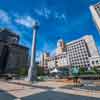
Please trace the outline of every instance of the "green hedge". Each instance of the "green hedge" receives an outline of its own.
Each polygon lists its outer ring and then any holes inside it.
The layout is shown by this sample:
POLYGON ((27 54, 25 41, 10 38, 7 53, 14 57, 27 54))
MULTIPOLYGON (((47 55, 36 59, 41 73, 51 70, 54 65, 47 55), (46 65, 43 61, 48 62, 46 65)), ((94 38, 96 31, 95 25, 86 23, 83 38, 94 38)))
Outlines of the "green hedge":
POLYGON ((81 67, 80 69, 80 73, 78 74, 83 75, 97 75, 99 71, 98 71, 95 67, 90 70, 86 70, 85 68, 81 67))

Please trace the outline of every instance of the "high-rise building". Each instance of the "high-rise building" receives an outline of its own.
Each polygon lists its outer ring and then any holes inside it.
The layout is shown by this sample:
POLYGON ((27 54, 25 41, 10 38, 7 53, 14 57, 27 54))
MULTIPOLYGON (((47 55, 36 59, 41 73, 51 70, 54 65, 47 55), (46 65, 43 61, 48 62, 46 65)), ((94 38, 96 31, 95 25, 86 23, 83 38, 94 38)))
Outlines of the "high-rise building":
POLYGON ((95 41, 91 35, 85 35, 87 36, 83 36, 82 38, 72 41, 68 43, 64 43, 64 41, 62 40, 58 40, 57 44, 56 53, 53 57, 47 56, 46 55, 46 59, 42 59, 41 62, 43 65, 41 66, 44 66, 45 64, 42 63, 44 62, 46 62, 46 66, 49 68, 47 69, 54 69, 56 67, 68 67, 68 68, 73 66, 84 67, 88 69, 89 68, 94 66, 95 65, 91 64, 92 60, 94 61, 94 58, 98 58, 97 61, 98 59, 98 65, 100 61, 99 59, 100 59, 100 58, 98 50, 96 46, 96 45, 95 41))
POLYGON ((16 33, 9 31, 11 30, 5 29, 0 29, 0 41, 1 41, 11 44, 18 44, 20 38, 19 35, 16 34, 16 33))
POLYGON ((58 39, 57 45, 56 54, 58 55, 63 53, 64 51, 65 44, 63 40, 64 39, 60 39, 59 41, 58 39))
POLYGON ((49 71, 48 70, 48 61, 50 57, 49 53, 46 52, 42 54, 40 58, 40 65, 39 63, 40 67, 43 67, 45 72, 49 71))
POLYGON ((92 36, 91 35, 87 35, 79 39, 72 41, 68 43, 66 43, 66 48, 67 52, 69 55, 70 62, 72 66, 79 66, 82 67, 80 66, 86 67, 90 67, 90 64, 89 57, 99 57, 99 53, 94 40, 92 36))
POLYGON ((100 32, 100 2, 94 5, 91 5, 90 8, 91 13, 95 24, 99 32, 100 32))
POLYGON ((28 70, 28 48, 24 46, 18 44, 19 40, 19 36, 16 34, 7 29, 1 29, 0 32, 0 74, 3 73, 1 74, 8 73, 17 73, 20 68, 27 68, 28 70))

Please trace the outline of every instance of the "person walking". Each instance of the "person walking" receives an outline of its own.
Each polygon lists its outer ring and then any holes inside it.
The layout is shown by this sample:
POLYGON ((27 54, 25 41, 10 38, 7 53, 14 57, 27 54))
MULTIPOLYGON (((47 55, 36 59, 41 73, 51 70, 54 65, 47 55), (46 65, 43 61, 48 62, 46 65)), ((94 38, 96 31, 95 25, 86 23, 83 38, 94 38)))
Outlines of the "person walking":
POLYGON ((73 67, 72 68, 72 73, 74 86, 78 86, 78 82, 79 72, 79 67, 75 66, 73 67))

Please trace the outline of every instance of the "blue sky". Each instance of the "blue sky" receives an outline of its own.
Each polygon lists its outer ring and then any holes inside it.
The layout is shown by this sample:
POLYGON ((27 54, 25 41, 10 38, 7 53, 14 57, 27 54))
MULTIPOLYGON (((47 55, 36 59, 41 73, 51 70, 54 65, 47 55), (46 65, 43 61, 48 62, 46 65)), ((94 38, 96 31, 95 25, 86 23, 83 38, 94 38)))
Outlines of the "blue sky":
POLYGON ((37 59, 41 53, 42 52, 46 51, 50 52, 55 50, 54 49, 56 48, 56 43, 58 39, 62 38, 67 42, 81 37, 87 34, 92 34, 94 37, 96 41, 96 43, 99 49, 100 49, 100 36, 94 24, 89 10, 89 6, 92 4, 94 4, 100 1, 100 0, 0 0, 0 27, 3 28, 9 28, 13 31, 20 35, 20 44, 24 45, 30 48, 31 48, 32 36, 32 32, 31 25, 33 21, 33 24, 35 20, 38 20, 40 22, 40 26, 38 31, 37 40, 37 59))

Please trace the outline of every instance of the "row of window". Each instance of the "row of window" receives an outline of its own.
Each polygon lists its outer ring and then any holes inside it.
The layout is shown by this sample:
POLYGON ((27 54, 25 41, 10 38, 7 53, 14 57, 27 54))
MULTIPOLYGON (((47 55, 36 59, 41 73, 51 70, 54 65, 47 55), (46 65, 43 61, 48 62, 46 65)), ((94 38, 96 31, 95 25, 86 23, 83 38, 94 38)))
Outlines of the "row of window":
POLYGON ((100 62, 99 60, 95 60, 97 61, 92 61, 93 66, 95 64, 99 64, 100 62))
POLYGON ((86 48, 84 47, 85 48, 74 49, 69 51, 68 53, 75 53, 75 52, 79 53, 80 51, 80 53, 85 52, 83 53, 87 52, 86 48))
POLYGON ((86 47, 85 46, 74 48, 70 50, 67 49, 67 52, 73 51, 77 52, 75 51, 84 51, 82 50, 86 51, 86 47))
MULTIPOLYGON (((86 61, 88 60, 88 56, 86 55, 82 55, 76 56, 78 55, 74 56, 76 55, 72 56, 69 56, 70 61, 79 61, 79 62, 83 60, 83 61, 87 60, 86 61)), ((49 60, 49 62, 62 61, 64 61, 66 59, 67 62, 69 60, 67 58, 63 58, 63 57, 59 59, 49 60)), ((47 63, 46 61, 45 63, 47 63)))
POLYGON ((91 65, 88 63, 82 63, 72 62, 71 65, 91 65))
POLYGON ((84 44, 86 42, 83 40, 82 40, 69 44, 69 47, 74 47, 75 46, 84 44))
POLYGON ((73 65, 80 65, 78 66, 83 65, 85 66, 90 65, 89 63, 88 63, 72 63, 71 65, 75 66, 73 65))
POLYGON ((73 63, 80 63, 78 64, 83 63, 89 63, 89 61, 85 60, 81 60, 77 61, 73 60, 73 61, 70 62, 73 63))
POLYGON ((85 48, 85 45, 78 45, 80 46, 71 47, 66 50, 69 51, 75 49, 76 50, 81 48, 85 48))
POLYGON ((47 60, 50 61, 54 60, 54 61, 59 59, 63 59, 67 58, 67 55, 62 55, 64 56, 60 56, 47 60))
POLYGON ((81 55, 77 56, 69 56, 69 60, 70 59, 76 60, 75 59, 79 60, 86 59, 87 61, 88 57, 87 55, 79 56, 81 55))
POLYGON ((80 53, 69 53, 69 56, 73 56, 71 57, 76 56, 77 58, 77 56, 81 57, 79 56, 88 56, 87 52, 82 53, 78 52, 80 53))

